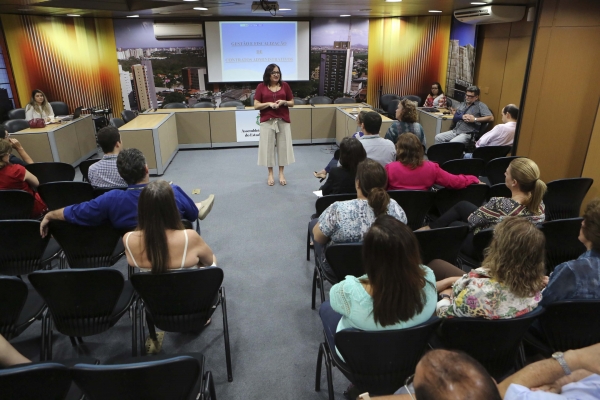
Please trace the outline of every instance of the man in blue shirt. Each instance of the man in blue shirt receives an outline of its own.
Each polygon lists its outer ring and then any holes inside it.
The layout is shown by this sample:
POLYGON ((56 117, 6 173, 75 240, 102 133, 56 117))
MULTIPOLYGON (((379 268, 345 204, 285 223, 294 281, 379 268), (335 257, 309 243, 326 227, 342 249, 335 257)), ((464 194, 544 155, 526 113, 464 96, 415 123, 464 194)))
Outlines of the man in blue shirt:
MULTIPOLYGON (((118 172, 128 185, 127 190, 112 190, 90 201, 49 212, 44 218, 41 224, 40 231, 43 238, 47 235, 49 222, 53 220, 63 220, 74 224, 88 226, 97 226, 107 222, 111 223, 115 228, 122 230, 133 230, 137 225, 137 217, 138 201, 141 191, 149 182, 149 171, 143 154, 140 150, 131 148, 121 151, 118 156, 117 161, 118 172)), ((209 198, 199 203, 195 203, 179 186, 173 184, 172 188, 174 192, 176 204, 183 219, 194 221, 198 218, 203 220, 210 211, 214 202, 214 195, 210 195, 209 198)))
POLYGON ((600 197, 589 202, 584 213, 579 236, 579 240, 584 244, 587 249, 578 259, 559 264, 550 276, 547 286, 542 293, 543 297, 539 305, 544 306, 560 300, 575 299, 600 299, 600 197))

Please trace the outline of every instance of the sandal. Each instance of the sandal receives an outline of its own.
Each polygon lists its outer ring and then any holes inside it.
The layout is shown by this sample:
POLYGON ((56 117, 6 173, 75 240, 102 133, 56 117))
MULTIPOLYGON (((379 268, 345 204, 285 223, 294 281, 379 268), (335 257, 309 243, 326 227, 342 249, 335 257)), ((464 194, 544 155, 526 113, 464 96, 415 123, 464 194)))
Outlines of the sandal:
POLYGON ((156 332, 157 340, 158 341, 154 341, 149 335, 146 339, 145 346, 146 350, 146 354, 157 354, 161 351, 164 338, 165 332, 156 332))
POLYGON ((316 171, 314 171, 314 176, 319 179, 325 179, 327 176, 327 174, 320 173, 316 171))

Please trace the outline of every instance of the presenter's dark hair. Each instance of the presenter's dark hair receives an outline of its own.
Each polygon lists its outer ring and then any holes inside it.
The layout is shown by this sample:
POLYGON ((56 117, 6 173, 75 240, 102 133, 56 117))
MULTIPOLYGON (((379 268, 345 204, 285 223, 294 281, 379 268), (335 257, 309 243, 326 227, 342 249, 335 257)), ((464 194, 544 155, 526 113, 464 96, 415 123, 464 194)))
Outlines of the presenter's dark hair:
POLYGON ((365 160, 359 163, 356 175, 356 180, 361 191, 368 201, 369 206, 372 208, 376 216, 378 216, 386 214, 390 200, 389 195, 386 190, 387 184, 387 174, 383 166, 378 162, 368 158, 365 159, 365 160))
POLYGON ((166 234, 166 230, 181 230, 185 229, 181 221, 181 217, 176 204, 173 191, 170 185, 165 180, 157 180, 149 183, 141 192, 138 203, 138 225, 137 229, 143 233, 145 253, 152 267, 151 273, 163 273, 168 271, 170 258, 166 234))
POLYGON ((128 185, 137 184, 145 178, 146 174, 146 161, 143 154, 140 150, 133 148, 127 149, 120 152, 117 158, 117 168, 120 175, 128 185))
POLYGON ((113 151, 115 147, 117 142, 121 141, 120 134, 118 128, 112 126, 108 126, 99 130, 97 135, 97 139, 98 143, 101 147, 104 153, 109 153, 113 151))
POLYGON ((267 87, 270 83, 270 78, 271 74, 275 68, 278 68, 280 73, 279 78, 279 84, 283 81, 282 77, 281 68, 276 64, 269 64, 266 68, 264 73, 263 76, 263 82, 267 87))
POLYGON ((436 95, 434 95, 430 88, 430 93, 429 93, 432 97, 436 97, 442 94, 444 94, 441 84, 439 82, 435 82, 430 86, 436 85, 438 89, 438 94, 436 95))
POLYGON ((382 123, 382 119, 380 114, 374 111, 369 111, 363 118, 363 122, 366 132, 374 135, 379 133, 382 123))
POLYGON ((341 166, 353 172, 357 171, 358 164, 362 161, 366 159, 366 152, 363 146, 357 138, 351 137, 345 137, 340 144, 340 156, 339 161, 341 166))
POLYGON ((472 92, 477 96, 481 95, 480 94, 480 90, 478 86, 473 85, 466 88, 465 93, 468 92, 472 92))
POLYGON ((519 108, 512 104, 508 104, 510 105, 505 106, 502 111, 504 113, 509 113, 509 114, 513 120, 514 119, 517 120, 519 115, 519 108))

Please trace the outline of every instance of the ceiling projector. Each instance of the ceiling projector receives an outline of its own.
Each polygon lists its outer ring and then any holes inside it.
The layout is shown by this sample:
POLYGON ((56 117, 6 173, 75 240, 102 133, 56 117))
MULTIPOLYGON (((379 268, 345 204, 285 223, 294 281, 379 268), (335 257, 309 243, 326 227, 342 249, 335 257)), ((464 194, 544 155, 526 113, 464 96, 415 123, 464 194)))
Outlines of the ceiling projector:
POLYGON ((275 12, 279 10, 279 6, 277 1, 267 1, 263 0, 261 1, 254 1, 252 2, 251 11, 253 13, 270 13, 275 12))

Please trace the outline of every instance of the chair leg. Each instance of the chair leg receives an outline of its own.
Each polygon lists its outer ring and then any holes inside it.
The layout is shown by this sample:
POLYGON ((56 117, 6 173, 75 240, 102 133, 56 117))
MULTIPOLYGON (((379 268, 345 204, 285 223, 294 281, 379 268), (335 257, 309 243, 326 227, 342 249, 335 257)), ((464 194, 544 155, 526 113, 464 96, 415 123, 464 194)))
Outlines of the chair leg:
POLYGON ((223 286, 218 290, 220 291, 221 303, 223 318, 224 339, 225 345, 226 361, 227 367, 228 381, 231 382, 233 381, 231 359, 230 350, 230 346, 227 315, 226 302, 225 290, 223 286))
POLYGON ((307 242, 306 246, 307 256, 307 261, 310 261, 310 229, 308 229, 307 234, 307 242))
POLYGON ((132 327, 132 357, 136 357, 137 355, 137 320, 138 316, 137 311, 137 299, 135 299, 130 307, 130 311, 132 327))
POLYGON ((75 338, 73 336, 69 336, 70 341, 73 347, 77 347, 78 346, 76 340, 75 342, 75 338))
POLYGON ((322 342, 319 346, 317 363, 316 367, 315 386, 315 391, 319 392, 320 390, 321 369, 322 365, 323 349, 323 344, 322 342))
POLYGON ((329 352, 330 351, 329 346, 328 348, 324 342, 322 345, 324 348, 325 365, 326 369, 328 388, 328 392, 329 400, 335 400, 334 397, 333 383, 332 370, 332 363, 331 356, 329 352))
POLYGON ((47 335, 46 350, 46 356, 45 360, 47 361, 52 360, 52 348, 53 332, 52 328, 53 326, 53 322, 51 317, 49 313, 48 320, 46 326, 47 331, 48 331, 47 335))
POLYGON ((318 266, 317 268, 318 278, 319 288, 321 300, 321 303, 325 302, 325 295, 324 284, 325 280, 321 271, 318 266))
POLYGON ((315 309, 316 296, 317 280, 317 268, 315 265, 314 270, 313 276, 312 291, 312 302, 311 309, 315 309))
POLYGON ((203 398, 206 400, 210 399, 211 400, 216 400, 216 394, 213 380, 211 371, 207 371, 204 375, 204 387, 202 391, 203 398))
POLYGON ((46 309, 43 314, 42 318, 41 333, 41 340, 40 357, 40 361, 45 361, 47 340, 47 319, 48 309, 46 309))
POLYGON ((139 341, 139 348, 141 357, 146 355, 145 342, 146 338, 145 337, 145 332, 144 328, 146 320, 145 317, 145 308, 142 300, 140 299, 138 305, 139 323, 138 327, 139 341))

